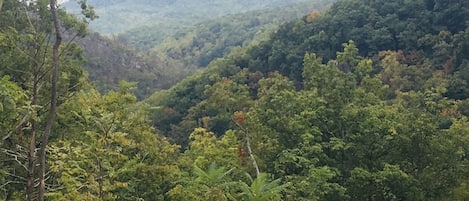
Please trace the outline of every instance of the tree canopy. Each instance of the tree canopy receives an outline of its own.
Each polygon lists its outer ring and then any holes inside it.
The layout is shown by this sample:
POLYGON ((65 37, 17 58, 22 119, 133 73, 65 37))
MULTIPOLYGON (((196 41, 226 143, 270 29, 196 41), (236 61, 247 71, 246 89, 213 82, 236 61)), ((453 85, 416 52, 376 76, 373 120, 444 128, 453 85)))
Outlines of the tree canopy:
POLYGON ((93 10, 83 1, 79 1, 85 13, 83 20, 68 14, 58 6, 56 15, 48 4, 56 1, 37 1, 33 3, 11 0, 4 0, 0 14, 0 142, 0 200, 239 200, 243 201, 296 200, 408 200, 463 201, 469 199, 469 109, 468 38, 469 5, 462 1, 420 0, 416 1, 354 0, 340 0, 325 11, 313 11, 301 19, 284 24, 263 41, 236 48, 227 54, 210 62, 207 67, 166 90, 159 91, 141 102, 136 95, 139 83, 120 80, 118 88, 101 94, 88 80, 87 73, 83 68, 84 59, 89 58, 69 36, 85 37, 86 24, 93 16, 93 10), (57 45, 60 34, 64 34, 63 43, 57 45))

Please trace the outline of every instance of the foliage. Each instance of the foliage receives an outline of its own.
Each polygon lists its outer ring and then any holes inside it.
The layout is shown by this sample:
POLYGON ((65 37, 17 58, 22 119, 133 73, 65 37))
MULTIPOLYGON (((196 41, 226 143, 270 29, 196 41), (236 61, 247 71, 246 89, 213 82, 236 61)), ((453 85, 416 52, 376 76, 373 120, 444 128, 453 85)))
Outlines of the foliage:
POLYGON ((145 37, 139 36, 143 34, 157 36, 162 31, 160 27, 148 27, 144 29, 134 29, 119 36, 127 40, 132 44, 142 49, 155 49, 160 53, 169 57, 202 67, 206 66, 214 58, 222 57, 226 55, 232 47, 247 45, 251 41, 257 41, 262 39, 280 25, 291 20, 298 19, 302 17, 313 9, 321 9, 331 1, 318 0, 311 2, 301 2, 301 1, 289 3, 285 2, 286 6, 274 6, 261 9, 256 9, 246 12, 231 14, 226 13, 225 15, 205 20, 179 31, 175 34, 169 35, 160 40, 152 41, 145 37))
MULTIPOLYGON (((145 105, 135 105, 136 98, 124 88, 119 92, 111 92, 105 96, 99 95, 96 91, 82 92, 64 106, 63 110, 68 112, 59 114, 59 124, 64 126, 60 129, 67 135, 57 142, 57 155, 74 156, 66 153, 66 143, 72 143, 76 150, 82 150, 83 154, 70 159, 57 159, 58 164, 51 164, 55 169, 54 174, 60 182, 67 183, 69 178, 60 175, 68 171, 66 167, 86 169, 93 183, 82 182, 77 185, 86 185, 87 189, 79 187, 81 196, 94 196, 101 199, 122 200, 131 200, 137 198, 147 199, 152 198, 164 199, 160 195, 171 188, 171 182, 178 177, 178 168, 175 163, 178 153, 178 147, 170 144, 166 139, 155 133, 146 120, 147 113, 145 105), (126 108, 125 112, 122 108, 126 108)), ((62 195, 70 195, 65 191, 77 189, 77 187, 72 186, 65 188, 58 191, 62 195)), ((57 196, 52 192, 51 197, 57 196)), ((59 199, 67 199, 65 196, 59 199)))
POLYGON ((245 183, 241 183, 242 193, 241 192, 242 198, 238 200, 261 201, 270 201, 281 200, 281 191, 285 190, 286 184, 280 184, 281 180, 278 179, 271 181, 268 180, 268 176, 266 173, 262 173, 254 180, 248 175, 247 175, 251 183, 250 187, 245 183))
MULTIPOLYGON (((414 200, 468 200, 469 171, 469 101, 467 97, 467 25, 454 19, 467 19, 467 5, 460 1, 402 1, 398 2, 357 0, 341 0, 323 14, 312 13, 301 20, 284 25, 266 41, 232 51, 228 56, 211 62, 207 69, 187 78, 168 90, 160 91, 141 103, 133 93, 138 83, 121 81, 120 88, 102 95, 88 83, 80 65, 83 59, 79 47, 72 44, 64 49, 60 74, 60 98, 56 122, 48 149, 47 199, 52 200, 414 200), (372 18, 365 17, 363 13, 372 14, 372 18)), ((47 109, 49 84, 42 76, 48 75, 49 56, 50 44, 41 42, 49 32, 45 31, 35 33, 27 24, 27 15, 14 20, 12 13, 20 14, 18 8, 25 5, 17 1, 5 1, 0 14, 0 58, 2 62, 0 84, 0 200, 20 200, 29 195, 28 181, 38 175, 29 171, 36 163, 28 158, 38 147, 35 134, 41 135, 47 109)))
MULTIPOLYGON (((231 0, 220 2, 215 2, 207 0, 200 0, 196 2, 188 0, 176 1, 161 1, 139 0, 134 1, 122 0, 109 2, 104 0, 88 0, 89 4, 94 6, 94 10, 100 18, 94 22, 90 24, 91 28, 101 33, 108 34, 114 34, 119 33, 136 28, 148 26, 158 26, 164 29, 159 35, 169 36, 181 29, 192 25, 196 23, 230 14, 242 13, 248 11, 287 6, 296 3, 308 2, 304 0, 283 0, 251 1, 245 0, 239 1, 231 0)), ((74 13, 81 13, 80 6, 67 1, 64 6, 74 13)), ((159 37, 157 33, 149 35, 152 37, 159 37)))
MULTIPOLYGON (((302 87, 298 89, 292 81, 277 72, 265 74, 252 72, 247 69, 226 74, 228 67, 240 55, 233 55, 217 65, 213 64, 209 70, 210 74, 203 73, 187 83, 203 83, 201 78, 210 75, 213 84, 205 85, 206 92, 187 113, 191 114, 199 105, 204 105, 212 101, 219 104, 209 107, 203 107, 205 112, 221 115, 226 111, 235 113, 234 120, 246 128, 232 127, 232 129, 245 129, 249 130, 253 152, 261 169, 282 179, 290 184, 283 193, 285 200, 370 200, 374 199, 387 200, 411 200, 426 199, 443 200, 449 197, 464 196, 460 186, 464 184, 467 159, 454 153, 465 153, 464 149, 457 148, 462 144, 453 142, 453 137, 448 136, 448 132, 457 126, 458 119, 467 117, 457 111, 466 105, 445 97, 446 88, 451 77, 442 71, 432 69, 435 64, 427 63, 408 64, 403 52, 384 51, 380 53, 379 63, 381 67, 379 72, 373 72, 374 63, 371 59, 361 56, 353 41, 349 41, 337 55, 336 60, 330 60, 325 64, 314 54, 305 54, 302 87), (247 100, 247 110, 240 108, 233 110, 230 100, 240 104, 247 100), (244 90, 232 90, 227 97, 226 90, 237 85, 244 84, 249 87, 244 90), (430 178, 440 178, 438 182, 431 184, 430 178), (449 175, 460 175, 458 178, 449 175), (222 74, 227 77, 219 78, 222 74)), ((176 91, 188 86, 198 86, 184 83, 172 89, 176 91)), ((168 91, 166 96, 178 96, 172 91, 168 91)), ((461 138, 460 143, 467 145, 467 140, 461 138)), ((215 142, 217 138, 211 133, 211 139, 215 142)), ((194 119, 190 114, 184 120, 194 119)), ((189 129, 190 125, 179 124, 189 129)), ((187 151, 194 149, 190 145, 187 151)))
MULTIPOLYGON (((245 46, 254 41, 262 40, 279 25, 290 20, 300 18, 312 9, 320 9, 329 1, 316 1, 312 3, 308 2, 296 3, 280 2, 276 3, 289 4, 286 6, 260 9, 250 8, 255 10, 246 13, 228 15, 231 11, 217 17, 199 21, 195 24, 184 25, 185 28, 176 33, 166 30, 172 27, 183 26, 178 23, 172 23, 168 25, 157 25, 149 27, 139 27, 114 37, 104 37, 102 33, 90 33, 88 37, 76 40, 84 50, 84 55, 87 59, 84 67, 89 73, 90 80, 94 82, 100 92, 105 93, 111 90, 117 90, 119 81, 124 80, 139 83, 135 94, 140 99, 146 98, 154 92, 161 89, 167 89, 184 78, 195 73, 206 66, 215 59, 225 56, 230 53, 231 49, 245 46), (167 31, 171 33, 160 33, 167 31)), ((101 5, 106 3, 95 2, 97 7, 115 5, 101 5)), ((134 0, 131 4, 139 4, 134 0)))

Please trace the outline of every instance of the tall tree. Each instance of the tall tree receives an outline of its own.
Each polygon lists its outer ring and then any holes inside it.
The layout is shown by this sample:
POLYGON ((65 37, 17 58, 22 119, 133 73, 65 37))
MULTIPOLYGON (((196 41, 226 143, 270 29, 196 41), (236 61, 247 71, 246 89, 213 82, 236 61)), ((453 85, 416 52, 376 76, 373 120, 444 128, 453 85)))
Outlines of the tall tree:
POLYGON ((56 116, 57 102, 57 85, 58 79, 59 57, 59 49, 62 42, 62 35, 57 12, 57 0, 50 0, 50 10, 54 26, 55 34, 55 41, 53 46, 52 65, 51 85, 50 98, 50 105, 49 114, 46 125, 44 133, 42 139, 39 155, 40 170, 39 177, 39 201, 43 201, 46 189, 45 181, 46 169, 46 149, 49 143, 49 139, 51 134, 52 127, 55 121, 56 116))
MULTIPOLYGON (((0 45, 1 58, 4 63, 0 69, 0 73, 10 75, 12 80, 18 83, 21 88, 26 91, 30 99, 31 110, 22 114, 24 121, 19 121, 17 136, 26 135, 22 138, 16 138, 15 144, 22 149, 16 151, 17 153, 26 151, 26 171, 24 179, 27 200, 40 199, 45 190, 45 184, 41 185, 45 177, 46 160, 45 156, 48 138, 53 127, 55 109, 59 103, 64 101, 71 94, 84 86, 86 75, 79 65, 82 61, 80 50, 73 42, 69 41, 66 46, 61 47, 61 32, 65 31, 74 37, 84 36, 86 25, 86 20, 80 21, 76 18, 51 5, 58 2, 39 1, 29 2, 7 0, 2 8, 4 12, 0 13, 1 22, 0 27, 0 38, 4 39, 0 45), (51 12, 55 13, 56 21, 54 22, 51 12), (50 36, 58 30, 55 37, 50 36), (38 146, 40 147, 39 152, 45 154, 38 154, 38 146), (58 68, 59 61, 62 67, 58 68), (50 118, 45 117, 47 112, 50 118), (51 46, 51 41, 55 42, 51 46)), ((94 18, 92 10, 85 8, 84 13, 90 18, 94 18)), ((22 172, 16 172, 17 176, 22 175, 22 172)), ((83 4, 87 1, 79 1, 83 4)))

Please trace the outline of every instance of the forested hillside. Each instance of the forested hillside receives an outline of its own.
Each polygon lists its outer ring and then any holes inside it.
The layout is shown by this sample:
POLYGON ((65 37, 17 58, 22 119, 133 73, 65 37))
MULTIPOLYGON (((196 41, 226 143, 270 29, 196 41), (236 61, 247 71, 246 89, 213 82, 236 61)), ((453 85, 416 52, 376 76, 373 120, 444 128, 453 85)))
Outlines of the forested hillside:
POLYGON ((200 23, 182 33, 167 38, 161 45, 152 40, 152 36, 162 37, 160 33, 162 27, 139 28, 125 36, 106 38, 97 33, 90 34, 85 38, 75 40, 83 48, 86 59, 85 68, 89 73, 89 78, 96 86, 100 92, 106 92, 118 89, 120 80, 138 83, 135 93, 139 99, 146 98, 155 91, 169 88, 184 78, 207 66, 212 60, 225 56, 234 48, 239 48, 248 44, 266 39, 269 33, 273 31, 281 24, 294 19, 298 19, 313 10, 320 10, 330 1, 313 1, 309 3, 300 3, 278 8, 259 10, 247 12, 240 15, 231 15, 200 23), (149 48, 153 48, 149 51, 143 50, 149 48), (131 43, 136 46, 129 45, 131 43))
POLYGON ((202 127, 211 131, 217 136, 223 136, 227 130, 233 129, 249 135, 254 146, 253 151, 261 162, 261 169, 292 182, 295 190, 290 199, 321 200, 434 200, 457 199, 447 197, 467 195, 465 179, 450 180, 451 175, 467 175, 467 131, 458 130, 454 136, 447 135, 461 123, 467 126, 468 82, 468 3, 459 1, 376 1, 344 0, 336 3, 324 13, 313 12, 301 20, 288 23, 272 34, 269 40, 233 53, 224 59, 211 63, 206 71, 183 81, 168 91, 155 94, 146 102, 161 108, 154 111, 152 119, 156 128, 175 142, 190 149, 191 140, 188 136, 194 128, 202 127), (325 186, 316 186, 311 175, 321 175, 325 186), (452 162, 436 161, 434 159, 448 159, 450 154, 456 159, 452 162), (453 164, 439 170, 438 164, 453 164), (239 118, 244 120, 241 126, 235 120, 239 118), (449 155, 436 156, 445 152, 449 155), (433 183, 435 178, 441 182, 433 183), (449 183, 456 185, 448 188, 449 183))
MULTIPOLYGON (((312 1, 283 1, 281 4, 280 1, 274 1, 267 5, 270 1, 249 1, 252 3, 246 3, 246 8, 237 12, 236 9, 230 8, 230 3, 218 5, 216 9, 227 6, 230 11, 224 12, 218 16, 211 16, 204 20, 199 21, 181 28, 172 29, 165 26, 181 26, 181 23, 176 24, 164 25, 159 24, 155 25, 149 25, 128 30, 119 34, 119 37, 127 41, 137 47, 145 50, 157 47, 163 42, 166 42, 161 46, 173 45, 170 39, 179 40, 202 40, 194 42, 199 42, 198 46, 204 44, 200 42, 217 43, 221 38, 222 42, 228 36, 234 37, 231 41, 247 40, 259 31, 263 33, 270 28, 275 27, 285 22, 302 17, 312 10, 319 10, 335 1, 333 0, 316 0, 312 1), (250 4, 266 4, 263 6, 247 6, 250 4), (206 38, 210 37, 211 41, 206 38)), ((207 15, 212 13, 212 11, 203 14, 207 15)), ((209 5, 206 9, 210 9, 209 5)))
MULTIPOLYGON (((196 23, 224 16, 230 14, 240 13, 248 11, 279 7, 309 1, 305 0, 260 0, 256 1, 246 0, 225 0, 221 1, 205 0, 115 0, 111 1, 107 0, 88 0, 88 3, 94 7, 96 12, 101 18, 90 24, 90 28, 104 34, 111 34, 122 33, 129 30, 146 26, 150 26, 157 27, 165 30, 158 33, 165 36, 160 40, 172 35, 182 28, 193 25, 196 23)), ((74 13, 80 13, 79 7, 74 1, 70 1, 63 5, 74 13)), ((157 36, 150 36, 153 38, 157 36)))
MULTIPOLYGON (((237 48, 221 58, 211 61, 207 68, 183 80, 168 90, 159 91, 143 101, 138 101, 134 94, 136 83, 121 81, 118 89, 101 95, 88 81, 87 74, 82 67, 87 56, 68 36, 85 37, 85 23, 93 18, 91 7, 83 5, 85 22, 57 8, 54 0, 38 1, 30 4, 15 0, 3 0, 0 4, 0 200, 210 200, 264 201, 339 200, 402 200, 469 201, 469 4, 465 1, 431 0, 397 1, 375 0, 339 0, 326 10, 310 12, 307 16, 283 25, 262 41, 237 48)), ((173 57, 194 63, 191 53, 173 57)), ((200 52, 212 50, 201 48, 200 52)))
MULTIPOLYGON (((174 105, 176 109, 177 119, 173 124, 182 120, 190 120, 186 116, 193 106, 208 97, 204 92, 208 86, 215 84, 213 77, 228 78, 245 69, 261 78, 266 76, 275 71, 290 79, 295 85, 296 89, 301 90, 304 86, 303 79, 304 57, 305 53, 314 53, 323 59, 322 63, 327 64, 329 60, 337 58, 337 52, 343 51, 344 45, 350 41, 357 49, 357 56, 368 58, 373 61, 371 72, 373 76, 377 76, 384 70, 380 63, 386 50, 394 53, 398 62, 410 67, 399 69, 393 68, 388 70, 387 75, 382 77, 384 83, 392 88, 387 94, 387 99, 395 97, 395 90, 406 91, 414 90, 419 91, 434 72, 444 72, 448 81, 444 96, 456 100, 461 100, 469 97, 467 89, 469 81, 469 76, 465 76, 467 65, 469 43, 466 39, 466 24, 460 21, 468 21, 467 3, 447 3, 436 1, 432 4, 425 1, 384 3, 379 1, 357 1, 340 1, 336 3, 325 13, 312 12, 301 20, 293 21, 282 26, 267 40, 253 46, 242 49, 219 61, 212 63, 205 72, 185 80, 164 94, 169 94, 169 104, 174 105), (444 26, 444 21, 433 19, 444 14, 448 20, 451 27, 444 26), (428 21, 433 23, 423 26, 412 26, 417 22, 423 22, 428 21), (373 14, 373 18, 365 17, 365 11, 373 14), (403 37, 410 34, 409 29, 416 33, 411 37, 403 37), (370 27, 382 26, 379 32, 370 27), (388 40, 376 40, 377 36, 390 39, 388 40), (383 23, 390 19, 395 19, 393 23, 383 23), (451 14, 458 16, 458 21, 451 14), (456 21, 460 26, 455 26, 456 21)), ((353 64, 338 65, 341 72, 352 73, 353 64)), ((157 128, 170 128, 166 121, 160 126, 156 120, 157 128)), ((252 92, 257 92, 256 88, 250 87, 252 92)), ((162 118, 173 118, 163 114, 162 118)), ((156 94, 157 99, 162 99, 160 95, 156 94)))
POLYGON ((134 93, 139 99, 146 98, 154 92, 162 89, 166 89, 198 70, 197 68, 189 66, 183 66, 182 62, 170 58, 163 55, 145 53, 133 47, 124 41, 114 38, 106 38, 97 33, 93 32, 82 38, 75 38, 75 42, 83 49, 84 62, 83 67, 88 73, 88 80, 102 93, 106 93, 112 90, 118 90, 120 81, 135 82, 137 83, 134 93))

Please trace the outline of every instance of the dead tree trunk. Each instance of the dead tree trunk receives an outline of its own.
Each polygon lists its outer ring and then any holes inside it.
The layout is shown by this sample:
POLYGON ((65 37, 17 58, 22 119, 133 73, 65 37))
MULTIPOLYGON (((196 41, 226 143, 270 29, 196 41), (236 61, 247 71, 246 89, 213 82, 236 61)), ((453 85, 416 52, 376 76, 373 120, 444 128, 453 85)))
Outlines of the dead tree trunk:
MULTIPOLYGON (((36 149, 36 132, 37 128, 36 121, 33 119, 31 123, 32 125, 32 129, 30 138, 29 143, 28 164, 27 167, 27 184, 26 188, 27 198, 28 201, 32 201, 33 199, 35 175, 34 173, 35 165, 36 153, 35 155, 36 149)), ((36 106, 37 102, 37 74, 35 71, 35 76, 33 86, 33 95, 31 104, 36 106)))
MULTIPOLYGON (((246 143, 247 151, 248 149, 248 154, 252 161, 252 164, 255 170, 256 175, 256 179, 259 175, 261 173, 254 155, 252 151, 249 134, 248 129, 243 126, 239 120, 232 119, 235 124, 239 127, 242 132, 243 130, 244 135, 244 139, 246 143)), ((243 118, 244 120, 244 117, 243 118)))
POLYGON ((27 172, 28 172, 27 179, 27 199, 28 201, 32 201, 34 196, 33 197, 34 189, 34 182, 35 178, 34 174, 34 170, 35 150, 35 131, 33 130, 30 140, 29 150, 27 172))
POLYGON ((245 132, 245 136, 246 144, 248 151, 248 153, 252 161, 253 167, 255 168, 256 174, 256 179, 259 176, 260 172, 258 165, 252 151, 251 147, 250 140, 249 136, 248 131, 247 129, 242 130, 245 132))
POLYGON ((59 21, 57 11, 57 4, 56 0, 50 0, 50 10, 53 21, 55 32, 55 41, 53 47, 52 73, 51 83, 50 102, 50 107, 49 114, 46 125, 45 131, 42 137, 39 155, 40 168, 39 177, 39 201, 44 201, 44 197, 46 189, 45 183, 46 165, 46 150, 49 140, 54 121, 55 121, 57 105, 57 88, 58 76, 59 54, 59 49, 62 41, 62 37, 60 29, 59 21))

